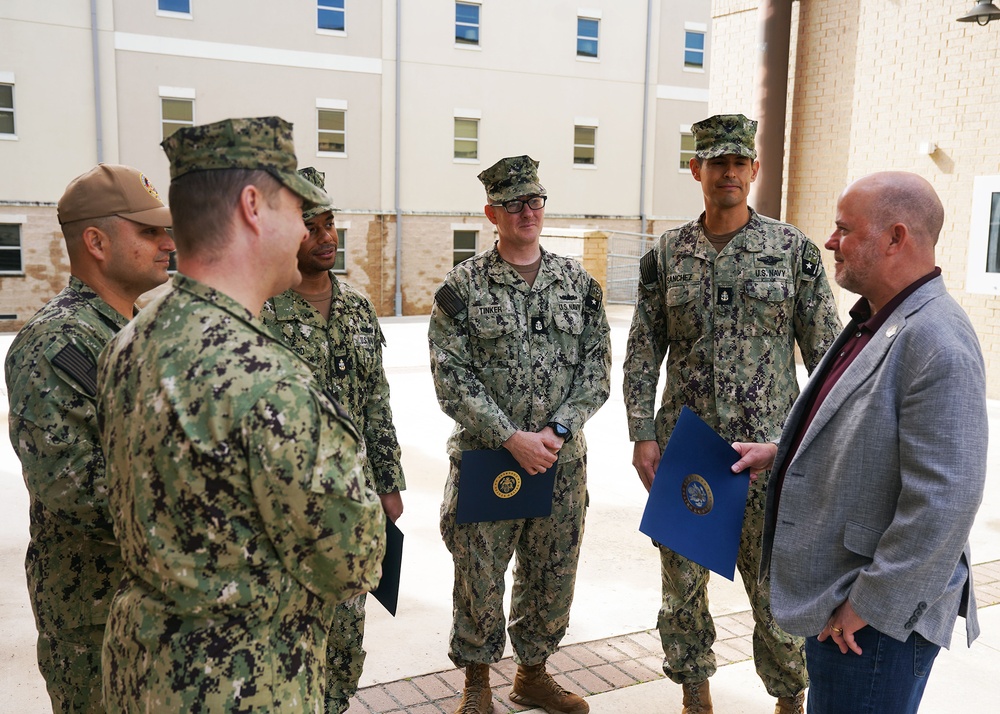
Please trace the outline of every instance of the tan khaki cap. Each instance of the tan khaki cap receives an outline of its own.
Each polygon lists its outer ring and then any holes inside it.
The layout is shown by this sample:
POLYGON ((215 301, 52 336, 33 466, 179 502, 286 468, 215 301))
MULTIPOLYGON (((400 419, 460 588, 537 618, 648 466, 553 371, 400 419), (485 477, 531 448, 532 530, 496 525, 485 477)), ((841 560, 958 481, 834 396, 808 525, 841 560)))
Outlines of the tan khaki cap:
POLYGON ((135 168, 122 165, 102 163, 71 181, 57 205, 57 214, 60 225, 78 221, 113 216, 117 216, 148 225, 170 228, 172 221, 170 211, 163 203, 154 187, 147 177, 135 168))

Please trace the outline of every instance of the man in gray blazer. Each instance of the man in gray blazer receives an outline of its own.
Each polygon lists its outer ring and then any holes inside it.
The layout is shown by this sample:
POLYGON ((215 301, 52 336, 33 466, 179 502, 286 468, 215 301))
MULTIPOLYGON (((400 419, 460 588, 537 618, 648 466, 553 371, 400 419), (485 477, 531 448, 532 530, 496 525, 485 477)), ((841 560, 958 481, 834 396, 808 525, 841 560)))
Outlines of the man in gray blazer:
POLYGON ((948 647, 957 615, 965 616, 968 644, 979 635, 968 538, 984 489, 988 433, 984 366, 977 337, 964 311, 947 292, 933 253, 945 217, 942 205, 930 183, 912 173, 890 172, 869 175, 848 186, 838 201, 836 227, 825 246, 834 253, 837 284, 863 296, 850 312, 852 320, 820 364, 790 412, 778 444, 733 444, 742 456, 732 470, 773 468, 767 496, 760 577, 770 572, 772 609, 777 622, 790 633, 805 636, 810 687, 807 708, 810 714, 915 712, 939 647, 948 647))

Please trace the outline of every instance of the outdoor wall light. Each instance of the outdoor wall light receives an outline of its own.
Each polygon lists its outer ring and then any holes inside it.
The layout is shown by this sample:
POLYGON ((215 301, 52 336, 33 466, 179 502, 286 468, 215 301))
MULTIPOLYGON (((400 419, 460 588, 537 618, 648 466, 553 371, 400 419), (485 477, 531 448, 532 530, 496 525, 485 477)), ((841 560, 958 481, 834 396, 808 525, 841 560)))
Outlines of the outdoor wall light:
POLYGON ((1000 10, 991 2, 980 2, 968 13, 956 19, 960 22, 975 22, 981 26, 986 25, 993 20, 1000 20, 1000 10))

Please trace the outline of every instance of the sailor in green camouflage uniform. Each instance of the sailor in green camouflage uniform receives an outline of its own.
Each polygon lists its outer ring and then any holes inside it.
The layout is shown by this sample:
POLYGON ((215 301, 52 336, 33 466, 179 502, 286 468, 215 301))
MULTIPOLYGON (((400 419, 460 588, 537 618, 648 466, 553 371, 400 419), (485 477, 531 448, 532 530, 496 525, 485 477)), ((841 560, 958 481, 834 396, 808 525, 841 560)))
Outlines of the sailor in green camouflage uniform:
POLYGON ((325 683, 325 648, 335 604, 376 585, 385 548, 382 507, 366 486, 358 447, 361 438, 344 410, 316 382, 309 365, 275 340, 256 317, 266 298, 299 283, 296 253, 306 234, 301 217, 303 206, 323 201, 323 195, 296 173, 290 124, 276 117, 231 120, 181 129, 162 142, 170 161, 179 272, 171 292, 151 303, 103 352, 99 365, 99 419, 107 459, 113 516, 127 572, 112 605, 103 651, 105 700, 110 712, 168 711, 322 712, 325 683))
POLYGON ((54 712, 101 713, 101 644, 110 604, 123 570, 110 516, 104 464, 96 422, 96 364, 102 348, 133 316, 135 300, 144 292, 165 282, 173 242, 165 229, 171 224, 170 214, 145 176, 135 169, 119 165, 102 164, 71 181, 57 207, 70 261, 70 284, 24 325, 9 349, 6 362, 10 440, 21 462, 30 501, 30 538, 25 562, 28 590, 38 631, 37 656, 54 712))
POLYGON ((503 604, 504 575, 511 557, 516 554, 509 629, 518 671, 510 698, 521 704, 545 707, 549 712, 588 712, 586 701, 562 689, 545 670, 545 660, 555 652, 568 626, 586 507, 586 444, 581 427, 608 398, 611 352, 601 287, 576 261, 551 254, 539 246, 546 194, 536 175, 537 162, 522 156, 503 159, 479 175, 487 190, 486 216, 497 226, 499 239, 495 247, 455 266, 437 292, 429 326, 431 368, 441 408, 457 422, 447 445, 451 464, 441 509, 441 532, 454 561, 453 619, 449 656, 457 666, 466 668, 466 688, 458 712, 492 712, 488 665, 501 659, 505 642, 503 604), (507 448, 529 474, 541 473, 558 459, 551 517, 543 518, 456 524, 457 495, 462 450, 507 448))
MULTIPOLYGON (((634 464, 647 490, 682 406, 687 405, 729 441, 765 441, 778 438, 783 420, 799 391, 795 371, 796 342, 810 372, 839 333, 840 325, 818 248, 793 226, 764 217, 746 206, 747 193, 759 167, 754 146, 756 123, 741 115, 721 115, 693 124, 697 152, 690 165, 693 176, 702 184, 706 210, 699 219, 665 232, 640 262, 640 282, 624 367, 624 391, 630 437, 635 443, 634 464), (654 414, 657 379, 665 356, 667 373, 660 407, 654 414)), ((665 656, 663 670, 674 681, 684 685, 685 714, 712 711, 707 679, 715 672, 715 631, 707 600, 708 571, 661 546, 662 596, 658 625, 665 656)), ((807 685, 802 639, 790 636, 775 625, 770 611, 768 582, 757 585, 766 473, 750 486, 737 565, 749 597, 755 621, 753 640, 755 666, 769 693, 778 698, 777 712, 801 712, 802 694, 807 685)))
MULTIPOLYGON (((332 200, 327 193, 325 202, 302 213, 309 235, 298 251, 298 267, 304 278, 300 285, 266 301, 260 317, 276 337, 311 364, 318 382, 346 408, 362 437, 362 462, 368 487, 377 493, 387 517, 395 522, 404 509, 400 491, 406 488, 400 462, 400 449, 392 419, 388 385, 382 363, 382 348, 385 343, 373 305, 362 294, 336 277, 332 270, 337 258, 338 241, 332 200)), ((363 645, 366 595, 362 594, 337 606, 327 645, 327 669, 326 714, 340 714, 347 710, 358 685, 366 655, 363 645)), ((298 172, 320 189, 325 190, 325 175, 311 166, 298 172)))

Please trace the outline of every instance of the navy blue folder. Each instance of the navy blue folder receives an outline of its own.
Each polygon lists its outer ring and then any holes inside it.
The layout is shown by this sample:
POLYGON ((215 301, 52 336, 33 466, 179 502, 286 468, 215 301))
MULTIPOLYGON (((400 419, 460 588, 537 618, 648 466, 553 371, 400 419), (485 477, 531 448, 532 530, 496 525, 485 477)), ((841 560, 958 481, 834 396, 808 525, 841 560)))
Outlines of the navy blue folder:
POLYGON ((659 464, 643 515, 639 530, 660 544, 716 573, 733 581, 750 479, 748 469, 735 475, 730 468, 740 457, 730 444, 688 408, 683 407, 659 464))
POLYGON ((457 523, 465 523, 541 517, 548 517, 551 513, 554 482, 558 461, 541 474, 529 475, 506 449, 494 450, 470 450, 462 452, 457 509, 457 523))
POLYGON ((387 610, 392 616, 396 615, 398 600, 404 535, 393 522, 386 517, 386 550, 382 565, 382 576, 378 585, 371 593, 387 610))

